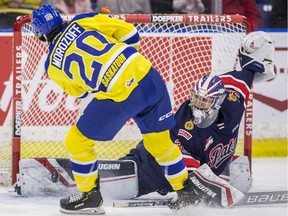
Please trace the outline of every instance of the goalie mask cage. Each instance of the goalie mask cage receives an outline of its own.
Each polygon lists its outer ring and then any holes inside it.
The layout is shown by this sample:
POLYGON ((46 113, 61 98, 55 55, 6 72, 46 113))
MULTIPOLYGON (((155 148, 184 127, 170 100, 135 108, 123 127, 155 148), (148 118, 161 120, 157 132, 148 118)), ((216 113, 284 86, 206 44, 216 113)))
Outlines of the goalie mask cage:
MULTIPOLYGON (((30 23, 31 17, 27 15, 19 18, 16 22, 14 28, 13 61, 13 98, 9 113, 5 125, 1 128, 0 153, 0 183, 9 185, 16 182, 16 175, 19 170, 19 160, 24 158, 47 157, 68 157, 64 142, 65 136, 71 125, 75 123, 79 112, 84 108, 87 101, 81 101, 66 95, 61 89, 48 78, 44 69, 44 64, 48 50, 48 45, 38 40, 33 34, 30 23)), ((251 24, 245 17, 237 15, 135 15, 112 15, 118 18, 133 23, 140 32, 141 38, 139 51, 151 61, 153 65, 161 74, 167 85, 172 100, 174 112, 180 104, 189 98, 191 89, 195 80, 208 73, 220 74, 240 67, 237 61, 238 50, 242 39, 247 33, 253 30, 251 24)), ((95 147, 99 154, 99 159, 116 159, 128 153, 130 148, 134 147, 141 138, 138 128, 131 118, 111 142, 97 142, 95 147)), ((242 155, 246 155, 251 159, 252 125, 252 97, 245 115, 236 153, 242 155)), ((65 16, 63 20, 69 20, 73 17, 65 16)))

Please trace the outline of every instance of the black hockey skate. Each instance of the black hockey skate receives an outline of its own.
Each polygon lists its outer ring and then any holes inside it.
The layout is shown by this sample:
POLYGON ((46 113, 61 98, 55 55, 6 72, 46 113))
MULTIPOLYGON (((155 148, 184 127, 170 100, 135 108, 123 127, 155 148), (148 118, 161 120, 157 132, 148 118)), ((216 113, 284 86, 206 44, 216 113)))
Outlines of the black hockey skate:
POLYGON ((176 191, 177 195, 177 196, 172 199, 168 205, 170 209, 178 210, 185 207, 193 205, 196 206, 201 202, 201 197, 194 189, 193 184, 190 178, 186 179, 183 184, 184 188, 178 191, 176 191))
POLYGON ((60 212, 67 214, 75 214, 96 215, 105 214, 105 212, 102 206, 103 202, 103 199, 99 189, 94 187, 91 191, 87 192, 81 192, 77 194, 71 195, 69 197, 61 199, 60 202, 60 212))

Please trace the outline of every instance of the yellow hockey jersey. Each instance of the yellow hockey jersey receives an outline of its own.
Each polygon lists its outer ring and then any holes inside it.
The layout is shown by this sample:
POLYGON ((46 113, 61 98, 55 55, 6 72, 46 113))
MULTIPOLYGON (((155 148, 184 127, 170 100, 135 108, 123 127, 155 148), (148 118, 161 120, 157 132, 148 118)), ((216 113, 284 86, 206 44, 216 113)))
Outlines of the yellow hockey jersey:
POLYGON ((70 95, 81 98, 86 96, 90 93, 93 93, 95 98, 100 99, 110 99, 119 102, 126 99, 151 68, 151 62, 138 52, 139 42, 140 38, 137 30, 133 25, 119 19, 113 18, 108 15, 93 13, 77 15, 75 18, 64 27, 60 34, 55 37, 49 48, 49 54, 45 63, 45 68, 50 78, 54 81, 66 92, 70 95))

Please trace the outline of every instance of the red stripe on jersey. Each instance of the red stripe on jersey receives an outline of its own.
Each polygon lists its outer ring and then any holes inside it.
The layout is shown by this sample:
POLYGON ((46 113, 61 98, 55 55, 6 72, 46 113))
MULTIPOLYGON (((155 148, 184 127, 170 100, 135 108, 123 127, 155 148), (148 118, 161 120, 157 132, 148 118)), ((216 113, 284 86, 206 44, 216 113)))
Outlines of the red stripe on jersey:
POLYGON ((200 166, 200 162, 197 160, 191 157, 185 157, 184 155, 184 161, 187 168, 199 168, 200 166))
POLYGON ((235 87, 235 91, 236 90, 241 94, 242 94, 245 99, 245 108, 249 99, 250 89, 249 87, 244 81, 237 79, 234 77, 230 75, 225 75, 221 76, 220 74, 219 78, 220 77, 224 85, 230 85, 235 87))

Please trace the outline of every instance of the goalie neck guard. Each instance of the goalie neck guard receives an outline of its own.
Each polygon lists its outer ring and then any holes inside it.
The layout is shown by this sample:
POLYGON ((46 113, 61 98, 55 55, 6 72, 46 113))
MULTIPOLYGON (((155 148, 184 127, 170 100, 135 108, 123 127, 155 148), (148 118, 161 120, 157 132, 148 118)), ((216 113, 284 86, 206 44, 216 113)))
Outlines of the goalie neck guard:
POLYGON ((195 85, 192 89, 190 98, 190 102, 189 107, 190 105, 193 115, 194 119, 193 120, 194 124, 201 128, 209 127, 215 120, 218 114, 218 112, 226 96, 226 92, 223 84, 221 80, 218 76, 205 75, 197 81, 195 85))

